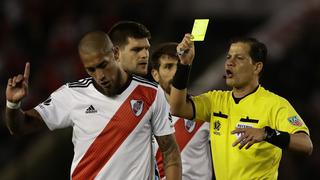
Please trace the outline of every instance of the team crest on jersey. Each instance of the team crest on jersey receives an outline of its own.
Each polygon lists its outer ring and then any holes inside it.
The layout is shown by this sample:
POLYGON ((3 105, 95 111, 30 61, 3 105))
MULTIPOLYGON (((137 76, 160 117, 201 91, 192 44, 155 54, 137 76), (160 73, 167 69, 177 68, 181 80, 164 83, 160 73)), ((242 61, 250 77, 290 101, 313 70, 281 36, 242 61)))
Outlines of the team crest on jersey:
POLYGON ((185 129, 190 133, 194 130, 196 123, 195 122, 190 120, 184 119, 185 129))
POLYGON ((216 135, 221 135, 220 131, 221 127, 221 122, 219 120, 215 120, 217 121, 214 121, 213 126, 214 132, 212 132, 216 135))
POLYGON ((302 120, 300 119, 299 118, 299 117, 295 115, 296 116, 289 117, 288 120, 292 125, 298 126, 302 126, 303 124, 302 120))
POLYGON ((137 116, 138 116, 142 113, 143 109, 144 102, 141 100, 134 100, 134 99, 130 101, 131 106, 132 110, 136 117, 137 116))

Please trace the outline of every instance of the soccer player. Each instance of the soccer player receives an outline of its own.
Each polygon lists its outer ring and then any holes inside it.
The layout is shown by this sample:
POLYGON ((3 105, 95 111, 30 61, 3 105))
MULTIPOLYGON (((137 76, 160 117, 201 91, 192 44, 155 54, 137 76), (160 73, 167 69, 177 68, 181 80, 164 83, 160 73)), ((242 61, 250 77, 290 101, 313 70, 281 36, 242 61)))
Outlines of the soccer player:
MULTIPOLYGON (((142 24, 138 22, 132 21, 120 21, 113 25, 110 29, 108 33, 112 42, 113 42, 114 46, 119 52, 119 62, 121 66, 128 73, 133 75, 137 75, 142 77, 147 78, 148 72, 149 50, 150 46, 149 39, 151 38, 151 34, 149 30, 142 24)), ((155 168, 150 170, 153 175, 154 173, 155 179, 159 178, 159 172, 157 172, 156 161, 154 158, 156 156, 152 153, 151 159, 153 159, 152 163, 155 168)), ((151 140, 150 145, 154 150, 154 137, 152 137, 152 142, 151 140)))
POLYGON ((96 31, 87 33, 81 40, 79 44, 79 54, 85 69, 90 77, 74 82, 66 84, 51 94, 49 98, 34 108, 26 111, 20 109, 21 100, 28 95, 28 83, 30 71, 30 63, 26 64, 24 73, 8 79, 6 94, 7 103, 6 112, 6 123, 9 130, 12 134, 24 134, 46 127, 52 130, 72 126, 73 130, 74 157, 71 167, 71 179, 82 179, 150 179, 151 162, 150 158, 152 151, 150 143, 152 131, 155 136, 165 159, 165 168, 166 176, 172 180, 181 179, 181 164, 180 153, 173 134, 174 130, 169 120, 169 108, 165 98, 164 92, 151 82, 129 75, 121 68, 117 62, 119 55, 108 36, 104 32, 96 31))
MULTIPOLYGON (((172 119, 175 129, 175 136, 181 152, 182 168, 182 180, 212 180, 212 167, 210 147, 209 140, 209 123, 202 121, 194 121, 186 119, 173 116, 172 119)), ((177 65, 179 58, 176 52, 176 48, 179 43, 164 43, 158 46, 151 56, 150 62, 152 68, 151 73, 155 81, 159 83, 166 93, 166 97, 169 98, 171 87, 172 79, 176 71, 177 65)), ((160 177, 163 178, 164 174, 162 156, 159 150, 160 149, 156 149, 156 155, 158 168, 160 173, 160 177)))
POLYGON ((112 42, 119 52, 119 57, 118 59, 123 69, 129 73, 141 76, 146 76, 148 72, 149 49, 150 47, 149 39, 151 38, 151 33, 144 25, 137 22, 131 21, 121 21, 112 26, 108 33, 112 42))
POLYGON ((187 86, 188 76, 195 52, 194 45, 191 34, 186 34, 177 48, 179 52, 180 62, 173 80, 170 97, 171 113, 178 116, 190 119, 201 119, 210 122, 210 135, 213 161, 216 179, 221 180, 234 179, 232 180, 249 179, 277 179, 278 173, 278 169, 283 150, 291 150, 308 155, 312 154, 313 146, 309 135, 309 131, 303 120, 286 99, 264 89, 259 82, 259 78, 266 61, 267 53, 267 49, 265 45, 252 38, 242 38, 231 42, 225 63, 225 74, 226 84, 233 89, 230 91, 225 91, 215 90, 207 92, 191 98, 187 98, 187 86))

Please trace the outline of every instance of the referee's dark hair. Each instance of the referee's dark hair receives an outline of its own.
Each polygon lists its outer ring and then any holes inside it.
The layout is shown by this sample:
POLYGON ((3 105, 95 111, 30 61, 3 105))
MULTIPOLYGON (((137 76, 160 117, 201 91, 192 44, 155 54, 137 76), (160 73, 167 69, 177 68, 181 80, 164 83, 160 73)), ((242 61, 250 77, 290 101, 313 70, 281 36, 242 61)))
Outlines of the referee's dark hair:
POLYGON ((154 69, 159 70, 160 64, 160 57, 163 55, 167 55, 178 60, 179 60, 179 58, 177 54, 176 48, 178 44, 179 43, 173 42, 167 42, 169 43, 164 43, 157 46, 153 52, 150 59, 150 64, 152 69, 154 69))
POLYGON ((128 43, 128 38, 134 38, 138 39, 142 38, 146 38, 150 39, 151 38, 151 34, 149 30, 142 24, 137 22, 131 21, 120 21, 112 26, 109 31, 108 34, 110 38, 114 45, 119 46, 120 48, 124 46, 128 43))
POLYGON ((264 64, 266 63, 267 57, 267 48, 265 44, 261 42, 260 43, 257 39, 250 37, 244 37, 240 38, 236 38, 230 41, 230 45, 234 43, 240 42, 248 44, 250 46, 250 50, 249 54, 253 61, 256 62, 261 62, 264 64))

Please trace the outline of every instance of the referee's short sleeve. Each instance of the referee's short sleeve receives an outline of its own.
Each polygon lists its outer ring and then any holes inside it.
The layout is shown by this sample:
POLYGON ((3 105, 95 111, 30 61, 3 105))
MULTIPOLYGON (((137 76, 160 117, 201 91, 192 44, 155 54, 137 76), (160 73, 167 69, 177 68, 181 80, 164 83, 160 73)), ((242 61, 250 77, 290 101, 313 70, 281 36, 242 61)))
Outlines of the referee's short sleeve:
POLYGON ((194 96, 193 95, 192 100, 194 104, 195 116, 194 118, 196 119, 200 119, 209 122, 210 120, 212 109, 211 110, 212 104, 212 91, 196 96, 194 96))
POLYGON ((281 131, 285 131, 293 134, 297 132, 304 132, 307 134, 309 134, 309 130, 305 123, 298 113, 295 110, 292 106, 286 99, 282 98, 280 98, 279 103, 279 105, 275 111, 277 112, 273 114, 277 115, 276 116, 273 120, 276 122, 274 122, 276 125, 276 129, 281 131))

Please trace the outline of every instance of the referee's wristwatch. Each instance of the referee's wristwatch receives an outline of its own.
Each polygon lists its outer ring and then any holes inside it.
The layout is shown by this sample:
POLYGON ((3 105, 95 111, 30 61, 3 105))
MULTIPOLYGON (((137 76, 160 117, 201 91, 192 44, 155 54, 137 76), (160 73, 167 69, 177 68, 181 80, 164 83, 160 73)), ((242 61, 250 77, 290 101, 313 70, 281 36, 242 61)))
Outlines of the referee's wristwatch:
POLYGON ((268 126, 265 126, 264 129, 265 134, 264 135, 264 140, 267 141, 271 139, 269 138, 272 138, 275 134, 277 132, 268 126))
POLYGON ((264 141, 268 142, 276 146, 277 146, 282 149, 286 149, 289 145, 290 141, 290 134, 287 132, 280 131, 270 128, 272 127, 266 126, 264 128, 265 132, 264 141))

